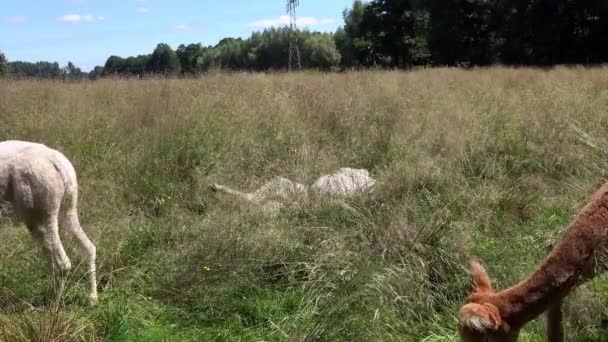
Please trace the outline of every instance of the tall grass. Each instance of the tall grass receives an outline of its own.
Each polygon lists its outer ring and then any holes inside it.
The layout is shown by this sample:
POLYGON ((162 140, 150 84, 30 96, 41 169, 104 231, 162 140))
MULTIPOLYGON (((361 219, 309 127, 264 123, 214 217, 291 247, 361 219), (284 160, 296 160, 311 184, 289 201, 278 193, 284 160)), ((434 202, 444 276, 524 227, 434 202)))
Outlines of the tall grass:
MULTIPOLYGON (((552 70, 494 68, 474 70, 434 69, 411 72, 367 72, 323 75, 210 74, 198 79, 101 80, 96 82, 0 81, 0 139, 38 140, 61 150, 76 164, 81 185, 81 221, 99 248, 100 305, 87 308, 81 266, 74 269, 69 292, 59 301, 47 291, 52 278, 41 255, 22 228, 10 228, 10 221, 0 233, 0 319, 4 338, 49 341, 97 340, 118 341, 250 340, 323 341, 456 341, 455 313, 470 287, 465 267, 472 256, 482 259, 500 289, 513 284, 534 269, 574 215, 600 183, 607 167, 608 69, 559 68, 552 70), (208 189, 215 182, 250 191, 276 175, 310 184, 322 174, 347 166, 368 169, 379 181, 372 193, 345 200, 318 198, 285 208, 274 218, 208 189)), ((606 333, 608 290, 600 278, 582 287, 567 303, 569 341, 599 341, 606 333)), ((527 327, 522 340, 542 341, 542 325, 538 322, 527 327)))

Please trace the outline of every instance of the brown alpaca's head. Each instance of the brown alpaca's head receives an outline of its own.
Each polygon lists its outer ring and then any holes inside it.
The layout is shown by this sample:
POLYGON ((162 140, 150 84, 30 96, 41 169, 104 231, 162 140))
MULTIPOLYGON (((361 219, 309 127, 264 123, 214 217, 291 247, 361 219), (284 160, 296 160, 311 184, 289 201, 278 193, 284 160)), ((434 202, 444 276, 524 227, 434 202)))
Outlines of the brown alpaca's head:
POLYGON ((458 325, 459 331, 462 341, 467 342, 506 342, 517 341, 519 329, 513 329, 508 323, 503 320, 498 305, 500 300, 493 291, 491 281, 484 268, 478 262, 473 262, 471 271, 473 280, 475 287, 473 293, 466 299, 466 304, 461 307, 458 314, 459 323, 458 325))

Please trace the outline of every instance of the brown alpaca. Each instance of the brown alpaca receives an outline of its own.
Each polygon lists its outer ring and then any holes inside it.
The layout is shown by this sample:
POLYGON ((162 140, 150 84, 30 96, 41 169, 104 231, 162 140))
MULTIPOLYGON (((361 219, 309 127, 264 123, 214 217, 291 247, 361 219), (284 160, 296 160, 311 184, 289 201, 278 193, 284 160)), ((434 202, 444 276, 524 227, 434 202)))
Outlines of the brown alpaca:
POLYGON ((561 329, 561 301, 572 289, 595 276, 600 261, 608 246, 608 183, 605 183, 593 196, 591 200, 578 214, 570 224, 563 238, 541 265, 528 277, 517 285, 503 291, 495 292, 492 288, 491 282, 484 268, 475 261, 472 266, 472 276, 475 288, 459 312, 459 330, 462 340, 466 342, 483 341, 498 342, 517 341, 520 330, 528 322, 536 318, 548 310, 547 335, 549 341, 563 341, 563 335, 561 329))

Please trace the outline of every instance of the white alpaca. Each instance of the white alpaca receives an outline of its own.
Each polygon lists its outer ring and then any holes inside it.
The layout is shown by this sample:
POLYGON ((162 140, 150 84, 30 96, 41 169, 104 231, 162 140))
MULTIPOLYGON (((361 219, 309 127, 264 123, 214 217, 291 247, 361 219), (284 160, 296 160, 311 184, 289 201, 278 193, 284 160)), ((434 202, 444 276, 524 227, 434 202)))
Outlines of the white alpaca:
POLYGON ((292 202, 298 199, 304 199, 308 197, 309 191, 323 195, 340 196, 347 197, 370 190, 375 185, 376 180, 370 177, 368 171, 364 169, 340 168, 335 174, 321 176, 311 187, 295 182, 283 177, 275 177, 266 183, 256 191, 249 193, 245 193, 228 187, 223 185, 213 184, 212 189, 222 191, 240 198, 245 201, 258 205, 264 205, 268 203, 273 203, 292 202))
POLYGON ((312 190, 324 195, 341 196, 347 197, 368 191, 375 185, 376 180, 370 177, 368 171, 364 169, 356 169, 345 167, 347 168, 341 168, 333 174, 320 177, 311 187, 312 190))
POLYGON ((305 185, 298 183, 282 177, 275 177, 266 183, 257 190, 251 193, 246 193, 232 189, 226 186, 217 184, 213 184, 211 188, 216 191, 222 191, 240 198, 245 201, 261 207, 263 212, 270 214, 275 214, 284 206, 284 202, 293 202, 298 199, 306 198, 308 189, 305 185))
POLYGON ((63 154, 44 145, 35 143, 20 141, 5 141, 0 143, 0 201, 12 203, 18 217, 25 223, 34 239, 41 243, 52 262, 53 266, 58 268, 60 275, 61 290, 64 285, 65 273, 71 269, 71 263, 65 252, 58 231, 60 226, 74 238, 87 257, 90 286, 89 298, 93 304, 97 299, 96 276, 96 248, 82 229, 79 222, 77 211, 77 197, 78 189, 76 173, 71 163, 63 154))
POLYGON ((267 201, 272 200, 279 200, 288 202, 303 197, 307 197, 307 187, 303 185, 282 177, 275 177, 257 190, 251 193, 246 193, 238 191, 222 185, 216 184, 212 185, 213 189, 222 191, 238 197, 254 204, 262 204, 267 201))

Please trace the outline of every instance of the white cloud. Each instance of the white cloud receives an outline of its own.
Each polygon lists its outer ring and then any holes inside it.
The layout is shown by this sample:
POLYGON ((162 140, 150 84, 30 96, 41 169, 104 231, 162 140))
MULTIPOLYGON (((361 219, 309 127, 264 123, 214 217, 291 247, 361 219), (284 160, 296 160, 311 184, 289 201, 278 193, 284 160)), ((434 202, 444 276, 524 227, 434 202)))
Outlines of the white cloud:
POLYGON ((97 16, 90 14, 83 15, 77 14, 65 14, 67 15, 60 16, 58 19, 59 21, 72 23, 83 22, 93 22, 106 20, 104 16, 97 16))
POLYGON ((15 24, 19 24, 24 23, 28 20, 25 17, 21 16, 12 16, 14 17, 9 17, 5 19, 5 22, 15 24))
POLYGON ((138 13, 140 13, 144 14, 149 12, 149 9, 144 7, 139 7, 134 10, 138 13))
POLYGON ((255 21, 249 24, 250 27, 263 27, 282 26, 289 25, 290 20, 289 16, 282 16, 278 19, 267 19, 255 21))
POLYGON ((201 31, 206 29, 204 25, 181 24, 180 24, 173 26, 173 28, 172 28, 174 31, 189 32, 201 31))
MULTIPOLYGON (((276 19, 265 19, 252 22, 249 25, 249 27, 256 28, 264 28, 284 26, 288 26, 290 23, 290 16, 284 15, 276 19)), ((336 23, 336 20, 331 18, 326 18, 320 19, 313 17, 301 17, 297 19, 296 25, 300 26, 315 26, 332 24, 336 23)))
POLYGON ((81 19, 81 15, 77 14, 67 14, 58 18, 59 21, 68 22, 80 22, 82 18, 81 19))
POLYGON ((175 28, 176 30, 185 31, 189 31, 193 30, 193 27, 191 25, 183 24, 178 24, 180 25, 176 25, 175 28))

